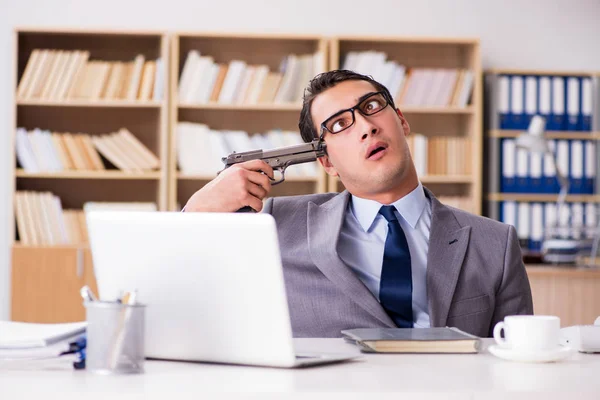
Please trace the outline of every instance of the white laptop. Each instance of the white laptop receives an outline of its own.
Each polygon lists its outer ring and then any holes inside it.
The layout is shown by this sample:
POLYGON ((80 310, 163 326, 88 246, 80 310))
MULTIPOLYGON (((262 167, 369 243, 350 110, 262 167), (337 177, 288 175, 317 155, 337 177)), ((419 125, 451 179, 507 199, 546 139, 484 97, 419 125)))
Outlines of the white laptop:
POLYGON ((86 213, 93 261, 100 300, 114 300, 125 290, 137 289, 139 302, 146 305, 145 351, 148 358, 213 362, 280 367, 294 367, 337 362, 357 357, 357 354, 295 354, 275 222, 271 215, 263 214, 237 213, 195 213, 98 210, 86 213))

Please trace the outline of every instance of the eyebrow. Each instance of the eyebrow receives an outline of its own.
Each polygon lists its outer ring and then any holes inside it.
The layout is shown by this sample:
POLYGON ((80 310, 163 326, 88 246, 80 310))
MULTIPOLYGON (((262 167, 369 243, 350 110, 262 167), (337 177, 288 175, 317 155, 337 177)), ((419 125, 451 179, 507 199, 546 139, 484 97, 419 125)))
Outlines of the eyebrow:
MULTIPOLYGON (((374 91, 376 92, 369 92, 356 99, 356 104, 352 107, 355 107, 367 98, 379 92, 374 91)), ((350 108, 345 108, 347 109, 342 109, 338 111, 326 118, 323 122, 323 123, 336 116, 348 110, 350 108)))

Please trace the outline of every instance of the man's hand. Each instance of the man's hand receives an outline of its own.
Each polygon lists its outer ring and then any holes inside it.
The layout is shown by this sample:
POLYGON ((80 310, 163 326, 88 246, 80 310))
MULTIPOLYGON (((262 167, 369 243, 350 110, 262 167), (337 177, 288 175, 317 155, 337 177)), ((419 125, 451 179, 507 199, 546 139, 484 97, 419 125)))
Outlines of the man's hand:
POLYGON ((185 207, 185 212, 234 212, 248 205, 257 212, 262 210, 263 205, 262 200, 267 196, 271 189, 271 185, 269 177, 273 179, 273 170, 268 164, 261 160, 253 160, 236 164, 224 170, 214 179, 191 196, 185 207))

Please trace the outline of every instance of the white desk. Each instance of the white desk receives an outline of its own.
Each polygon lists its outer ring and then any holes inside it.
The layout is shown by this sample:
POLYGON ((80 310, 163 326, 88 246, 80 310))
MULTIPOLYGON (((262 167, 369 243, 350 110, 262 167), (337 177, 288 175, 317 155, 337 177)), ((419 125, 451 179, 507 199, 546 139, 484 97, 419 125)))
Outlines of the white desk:
MULTIPOLYGON (((86 400, 90 399, 129 400, 140 398, 178 400, 184 398, 200 400, 215 398, 214 392, 239 392, 235 398, 246 392, 246 397, 262 399, 266 396, 255 392, 288 392, 288 398, 314 398, 312 394, 291 392, 346 392, 352 395, 326 393, 326 397, 371 399, 376 397, 363 392, 388 392, 376 395, 377 400, 384 398, 401 399, 398 395, 389 392, 410 392, 410 398, 476 399, 565 398, 577 400, 600 399, 600 354, 574 354, 571 358, 557 363, 541 364, 520 364, 499 359, 485 351, 479 354, 457 355, 403 355, 363 354, 362 359, 345 363, 293 370, 197 363, 146 361, 144 374, 134 375, 102 376, 73 370, 69 363, 31 363, 24 365, 0 361, 0 399, 47 398, 86 400), (533 392, 515 396, 506 391, 533 392)), ((297 348, 304 351, 357 352, 356 348, 340 339, 296 339, 297 348)), ((283 398, 279 393, 268 398, 283 398)), ((486 347, 491 341, 485 338, 486 347)))

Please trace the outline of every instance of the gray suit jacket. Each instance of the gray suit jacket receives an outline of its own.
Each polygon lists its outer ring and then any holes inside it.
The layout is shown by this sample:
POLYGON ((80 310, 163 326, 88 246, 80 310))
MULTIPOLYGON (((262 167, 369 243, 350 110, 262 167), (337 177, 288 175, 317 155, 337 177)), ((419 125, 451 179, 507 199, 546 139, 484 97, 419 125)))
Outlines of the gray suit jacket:
MULTIPOLYGON (((431 325, 435 327, 453 326, 481 337, 491 336, 494 325, 508 315, 533 313, 531 292, 514 227, 443 205, 426 189, 426 195, 431 199, 432 213, 426 281, 431 325)), ((376 298, 340 258, 337 253, 337 243, 350 197, 348 192, 272 198, 266 202, 263 211, 271 214, 276 220, 293 332, 295 337, 339 337, 345 328, 396 327, 376 298)))

